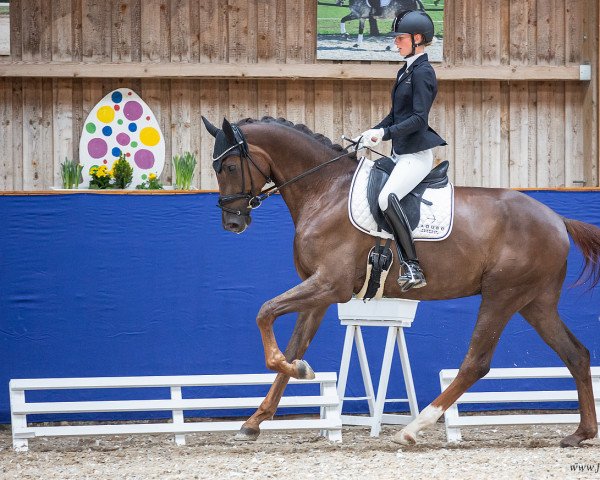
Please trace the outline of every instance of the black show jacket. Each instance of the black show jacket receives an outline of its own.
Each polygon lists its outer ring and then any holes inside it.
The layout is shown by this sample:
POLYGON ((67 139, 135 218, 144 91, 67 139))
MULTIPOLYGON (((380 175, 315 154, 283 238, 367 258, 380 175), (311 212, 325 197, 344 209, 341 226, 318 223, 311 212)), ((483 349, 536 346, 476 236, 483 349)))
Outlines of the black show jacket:
POLYGON ((375 129, 384 128, 383 140, 392 140, 393 150, 398 155, 418 152, 447 144, 428 124, 428 115, 437 93, 437 82, 434 70, 428 60, 427 54, 423 54, 414 61, 407 70, 406 63, 398 72, 392 94, 392 107, 390 112, 383 120, 373 127, 375 129))

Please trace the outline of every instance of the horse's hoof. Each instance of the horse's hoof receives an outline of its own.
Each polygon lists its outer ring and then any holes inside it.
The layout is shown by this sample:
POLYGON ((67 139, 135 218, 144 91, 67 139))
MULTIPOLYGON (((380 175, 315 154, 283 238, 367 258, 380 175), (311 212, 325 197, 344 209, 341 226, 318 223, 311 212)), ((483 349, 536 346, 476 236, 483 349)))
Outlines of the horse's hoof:
POLYGON ((358 48, 359 46, 358 42, 357 44, 354 44, 353 46, 354 48, 358 48))
POLYGON ((407 429, 403 429, 403 430, 395 435, 392 439, 393 442, 399 444, 407 446, 416 444, 416 438, 410 433, 405 430, 407 429))
POLYGON ((583 440, 585 439, 581 437, 582 436, 575 434, 573 434, 568 436, 561 440, 560 445, 560 447, 566 448, 567 447, 578 447, 583 440))
POLYGON ((302 379, 315 379, 315 374, 313 370, 308 363, 304 360, 295 360, 291 363, 297 368, 298 376, 295 378, 302 379))
POLYGON ((386 48, 386 51, 390 51, 391 49, 392 48, 388 45, 386 48))
POLYGON ((248 427, 242 426, 240 430, 234 437, 235 441, 245 442, 256 441, 260 434, 260 430, 254 429, 248 427))

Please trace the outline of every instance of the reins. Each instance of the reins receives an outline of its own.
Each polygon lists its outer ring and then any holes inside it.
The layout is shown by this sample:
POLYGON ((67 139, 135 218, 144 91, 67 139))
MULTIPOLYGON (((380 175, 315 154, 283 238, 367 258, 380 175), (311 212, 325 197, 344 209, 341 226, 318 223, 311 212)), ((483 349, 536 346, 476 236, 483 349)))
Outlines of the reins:
MULTIPOLYGON (((253 195, 245 192, 245 180, 243 174, 244 170, 242 166, 242 193, 238 194, 228 195, 219 197, 218 207, 225 211, 240 216, 249 216, 251 211, 261 206, 262 202, 285 187, 300 180, 305 177, 343 158, 356 153, 361 149, 367 149, 384 158, 384 155, 369 147, 361 146, 353 151, 347 152, 331 159, 308 170, 279 185, 274 185, 265 190, 261 191, 258 195, 253 195), (226 207, 224 204, 241 199, 244 198, 248 199, 247 210, 244 212, 226 207)), ((252 158, 247 147, 244 147, 245 140, 241 140, 234 147, 242 147, 240 157, 241 161, 245 159, 252 164, 269 183, 273 180, 263 172, 257 165, 252 158)), ((342 139, 349 141, 354 146, 360 144, 342 136, 342 139)))

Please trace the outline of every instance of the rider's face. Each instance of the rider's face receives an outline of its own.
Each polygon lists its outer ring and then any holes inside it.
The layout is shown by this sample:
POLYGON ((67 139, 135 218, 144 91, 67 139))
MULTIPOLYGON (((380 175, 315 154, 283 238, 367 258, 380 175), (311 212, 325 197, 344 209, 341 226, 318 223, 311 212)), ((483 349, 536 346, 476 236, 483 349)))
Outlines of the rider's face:
MULTIPOLYGON (((395 45, 399 52, 404 57, 411 54, 412 50, 412 43, 410 34, 400 34, 395 37, 395 45)), ((420 42, 420 33, 415 36, 415 42, 420 42)))

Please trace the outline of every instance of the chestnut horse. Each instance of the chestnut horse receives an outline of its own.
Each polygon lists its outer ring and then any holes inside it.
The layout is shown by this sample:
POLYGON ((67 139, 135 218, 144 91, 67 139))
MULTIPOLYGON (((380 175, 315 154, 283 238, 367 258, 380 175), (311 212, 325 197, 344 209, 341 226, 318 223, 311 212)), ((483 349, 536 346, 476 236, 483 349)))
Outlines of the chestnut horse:
MULTIPOLYGON (((491 359, 502 331, 513 315, 518 311, 565 363, 575 380, 581 415, 577 431, 561 440, 561 446, 575 446, 596 436, 597 424, 591 377, 589 352, 574 336, 560 318, 557 307, 566 273, 570 235, 585 257, 584 280, 593 288, 600 280, 600 227, 565 218, 523 193, 499 188, 456 187, 455 192, 455 213, 453 231, 447 239, 437 242, 417 242, 417 252, 427 279, 427 287, 402 293, 396 281, 399 262, 394 262, 384 290, 385 297, 421 300, 438 300, 480 295, 482 300, 468 351, 452 384, 395 437, 394 441, 404 444, 415 444, 419 431, 431 425, 468 389, 489 371, 491 359)), ((359 231, 349 221, 347 204, 351 181, 357 166, 356 155, 305 127, 280 119, 266 117, 261 120, 246 119, 233 126, 225 119, 221 130, 203 118, 208 131, 215 137, 214 164, 219 186, 223 228, 241 234, 251 222, 250 213, 267 195, 260 192, 267 183, 274 182, 288 207, 295 225, 294 256, 295 266, 302 280, 300 284, 263 304, 257 316, 268 368, 278 372, 275 382, 257 411, 244 423, 236 438, 246 440, 258 438, 260 422, 273 417, 289 378, 312 378, 313 370, 302 359, 329 305, 346 302, 361 288, 365 280, 367 255, 374 242, 372 237, 359 231), (274 335, 273 325, 278 316, 298 311, 297 321, 285 353, 281 352, 274 335)))

